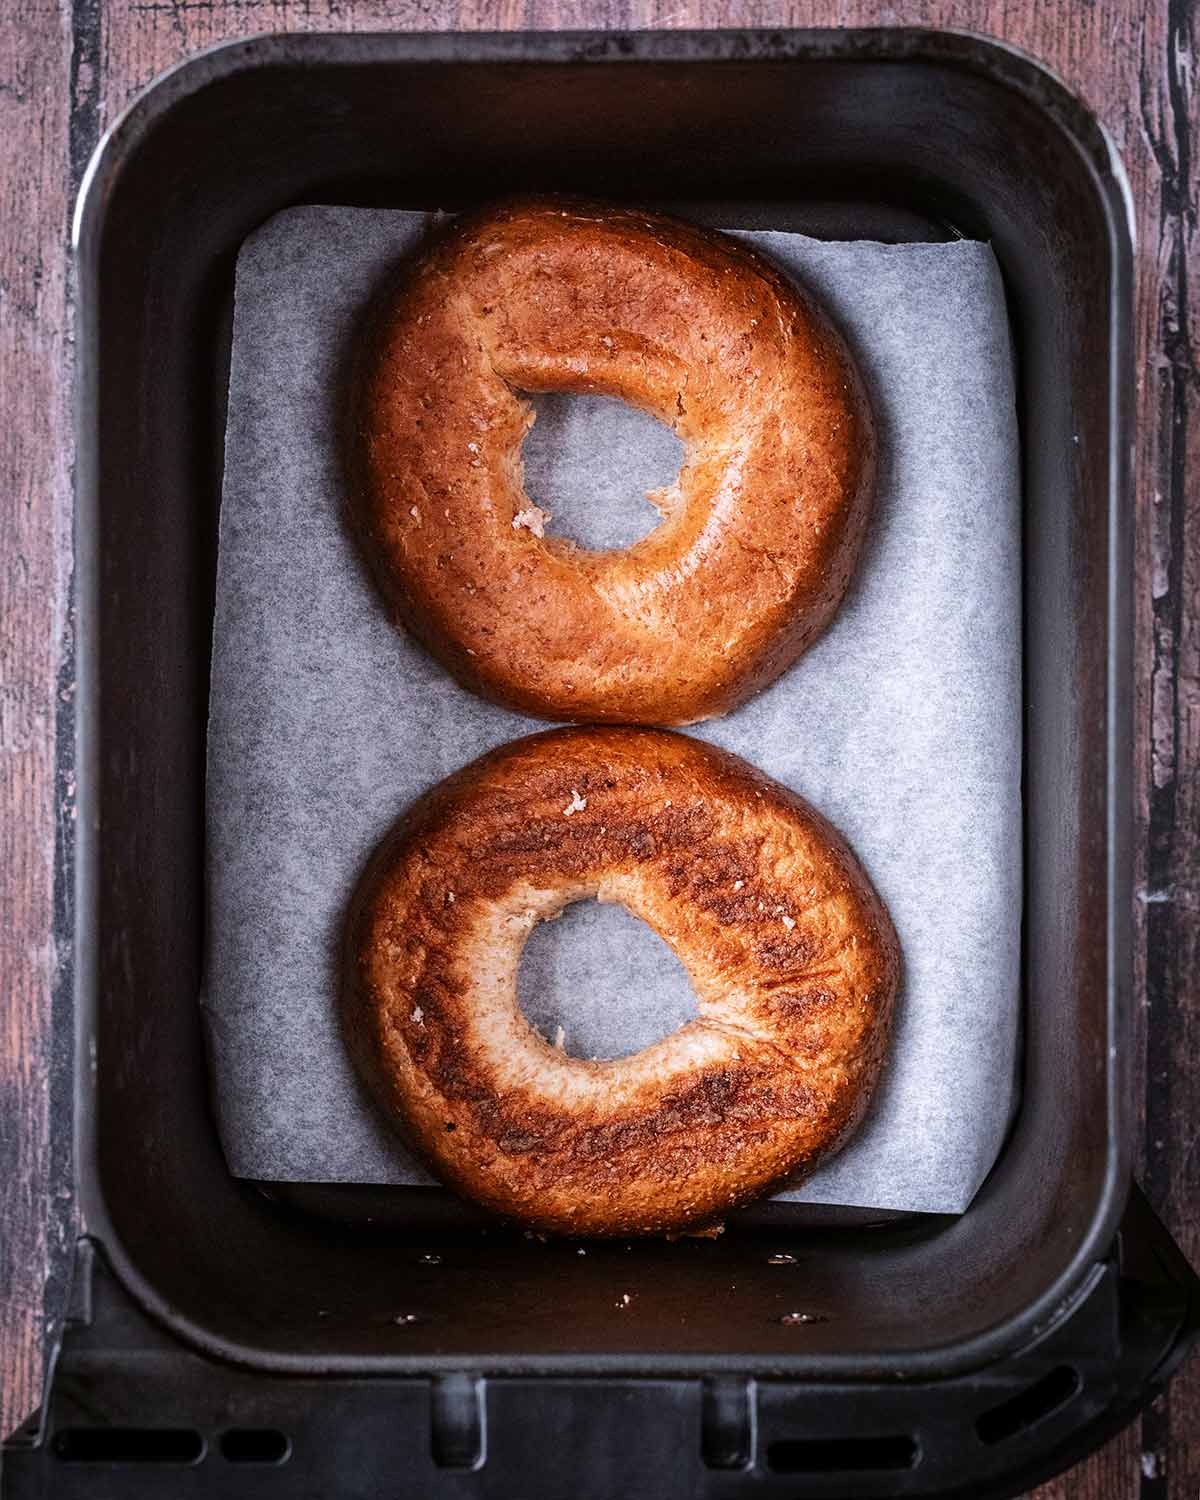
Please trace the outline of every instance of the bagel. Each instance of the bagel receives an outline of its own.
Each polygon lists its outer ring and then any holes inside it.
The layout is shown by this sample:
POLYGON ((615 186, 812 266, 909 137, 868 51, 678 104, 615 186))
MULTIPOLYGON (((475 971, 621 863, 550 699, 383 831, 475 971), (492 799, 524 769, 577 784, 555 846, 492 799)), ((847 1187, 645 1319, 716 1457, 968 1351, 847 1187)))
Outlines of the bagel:
POLYGON ((789 667, 829 621, 843 596, 864 539, 874 478, 874 431, 859 379, 839 337, 810 300, 761 256, 732 238, 644 212, 556 200, 520 201, 462 218, 408 264, 372 310, 358 354, 350 415, 350 512, 365 556, 396 616, 464 686, 504 706, 559 721, 685 724, 728 712, 789 667), (667 423, 686 446, 678 480, 649 496, 663 520, 626 550, 593 551, 544 532, 545 515, 524 491, 520 444, 535 417, 520 392, 596 393, 621 398, 667 423))
POLYGON ((349 908, 345 944, 341 1020, 351 1055, 383 1112, 443 1181, 497 1213, 546 1231, 588 1235, 663 1233, 703 1224, 817 1163, 845 1140, 866 1107, 882 1063, 899 975, 899 950, 888 914, 843 838, 802 799, 726 752, 667 731, 598 727, 553 730, 501 746, 442 782, 412 808, 372 859, 349 908), (588 897, 621 902, 665 939, 685 966, 695 993, 699 1018, 633 1055, 605 1061, 576 1060, 535 1034, 519 1010, 515 982, 522 946, 535 924, 588 897))

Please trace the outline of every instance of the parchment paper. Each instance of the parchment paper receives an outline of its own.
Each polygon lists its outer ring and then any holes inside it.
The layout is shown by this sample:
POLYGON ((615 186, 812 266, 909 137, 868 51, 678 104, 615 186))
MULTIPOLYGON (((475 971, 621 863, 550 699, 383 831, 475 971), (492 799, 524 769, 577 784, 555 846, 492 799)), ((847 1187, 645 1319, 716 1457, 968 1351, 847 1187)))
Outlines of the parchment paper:
MULTIPOLYGON (((881 485, 872 539, 847 601, 824 638, 781 680, 731 717, 688 732, 735 751, 809 799, 847 834, 891 911, 903 945, 905 978, 888 1066, 871 1116, 844 1151, 786 1199, 947 1213, 965 1208, 996 1156, 1014 1105, 1021 888, 1018 458, 1008 333, 999 273, 988 246, 970 242, 892 247, 766 232, 745 234, 827 304, 847 336, 867 379, 882 438, 881 485)), ((316 207, 284 211, 245 242, 238 264, 215 622, 208 771, 210 933, 205 1010, 219 1128, 232 1172, 257 1179, 427 1185, 432 1180, 377 1117, 352 1072, 338 1031, 334 978, 343 907, 369 852, 413 796, 491 746, 545 726, 477 701, 389 622, 343 529, 335 417, 337 383, 357 316, 390 267, 426 232, 423 214, 316 207)), ((626 911, 585 903, 534 932, 520 967, 525 1014, 550 1038, 561 1024, 569 1053, 607 1056, 637 1049, 693 1013, 684 973, 665 945, 626 911)), ((526 449, 529 490, 563 532, 591 545, 623 545, 655 522, 643 492, 675 472, 680 446, 653 420, 610 400, 546 397, 526 449)))

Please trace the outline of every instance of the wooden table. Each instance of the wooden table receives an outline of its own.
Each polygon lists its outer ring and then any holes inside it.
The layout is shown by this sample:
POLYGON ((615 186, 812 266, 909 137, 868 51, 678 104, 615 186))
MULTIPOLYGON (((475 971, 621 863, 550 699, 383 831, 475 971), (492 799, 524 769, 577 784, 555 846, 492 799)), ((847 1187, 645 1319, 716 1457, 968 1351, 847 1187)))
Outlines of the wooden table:
MULTIPOLYGON (((56 832, 73 818, 72 786, 56 779, 54 737, 61 647, 70 625, 72 435, 70 377, 73 312, 67 254, 70 209, 86 163, 101 131, 148 80, 193 50, 230 37, 280 29, 507 29, 918 24, 952 26, 1004 38, 1051 66, 1099 112, 1125 156, 1138 219, 1136 874, 1137 1086, 1143 1117, 1137 1169, 1153 1203, 1194 1261, 1200 1261, 1200 461, 1200 291, 1198 161, 1196 114, 1197 20, 1188 0, 1091 0, 1077 8, 1031 0, 743 0, 244 0, 4 0, 0 28, 0 912, 0 1431, 10 1431, 38 1405, 42 1380, 46 1269, 60 1264, 71 1226, 69 1208, 51 1213, 47 1086, 50 1064, 49 990, 56 958, 50 941, 56 832)), ((1038 1496, 1194 1500, 1200 1492, 1200 1359, 1193 1359, 1143 1421, 1038 1496)))

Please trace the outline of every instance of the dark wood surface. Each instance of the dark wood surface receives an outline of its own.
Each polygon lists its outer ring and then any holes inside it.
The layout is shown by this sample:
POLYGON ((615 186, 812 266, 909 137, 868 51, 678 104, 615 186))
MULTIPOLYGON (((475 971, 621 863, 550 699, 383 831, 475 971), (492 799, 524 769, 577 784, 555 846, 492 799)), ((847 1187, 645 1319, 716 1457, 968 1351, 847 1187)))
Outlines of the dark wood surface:
MULTIPOLYGON (((70 205, 98 134, 156 73, 200 47, 231 37, 281 29, 464 29, 911 24, 952 26, 1006 39, 1048 64, 1100 114, 1124 155, 1137 215, 1137 675, 1136 1076, 1142 1116, 1137 1169, 1153 1203, 1194 1262, 1200 1262, 1200 460, 1200 293, 1196 118, 1197 16, 1189 0, 1089 0, 1075 6, 1026 0, 748 0, 136 0, 3 0, 0 20, 0 1432, 13 1429, 40 1401, 45 1336, 58 1299, 43 1289, 71 1233, 70 1204, 51 1198, 53 1144, 48 1129, 51 981, 60 961, 50 940, 55 848, 74 817, 70 773, 55 769, 55 713, 69 695, 72 309, 67 257, 70 205)), ((1192 1359, 1154 1409, 1096 1456, 1037 1492, 1041 1500, 1196 1500, 1200 1492, 1200 1359, 1192 1359)))

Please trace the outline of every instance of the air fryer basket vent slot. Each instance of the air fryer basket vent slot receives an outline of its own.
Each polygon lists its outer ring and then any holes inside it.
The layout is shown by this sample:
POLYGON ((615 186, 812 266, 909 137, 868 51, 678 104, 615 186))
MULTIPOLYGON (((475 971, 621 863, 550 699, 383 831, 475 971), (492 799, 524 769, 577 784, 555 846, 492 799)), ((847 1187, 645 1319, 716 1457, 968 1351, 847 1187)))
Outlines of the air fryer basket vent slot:
POLYGON ((483 1465, 486 1454, 486 1419, 483 1381, 466 1374, 453 1374, 433 1380, 431 1392, 431 1450, 435 1463, 442 1468, 472 1470, 483 1465))
POLYGON ((284 1432, 272 1428, 231 1428, 222 1433, 219 1442, 219 1448, 223 1458, 229 1463, 245 1464, 277 1465, 286 1461, 291 1451, 290 1441, 284 1432))
POLYGON ((802 1439, 780 1440, 769 1445, 767 1455, 768 1468, 781 1473, 825 1473, 879 1471, 912 1469, 919 1463, 920 1451, 916 1438, 906 1433, 885 1436, 826 1439, 802 1439))
POLYGON ((1077 1370, 1066 1364, 1057 1367, 1016 1395, 981 1414, 976 1421, 976 1430, 981 1442, 991 1445, 1008 1440, 1051 1414, 1076 1396, 1082 1388, 1082 1380, 1077 1370))
POLYGON ((205 1452, 204 1438, 197 1430, 172 1428, 75 1427, 61 1430, 54 1435, 52 1450, 57 1459, 66 1462, 109 1464, 167 1464, 190 1465, 200 1462, 205 1452))
POLYGON ((745 1469, 753 1462, 755 1442, 755 1402, 752 1383, 740 1378, 726 1378, 715 1377, 703 1381, 701 1418, 703 1459, 707 1467, 718 1469, 745 1469))

